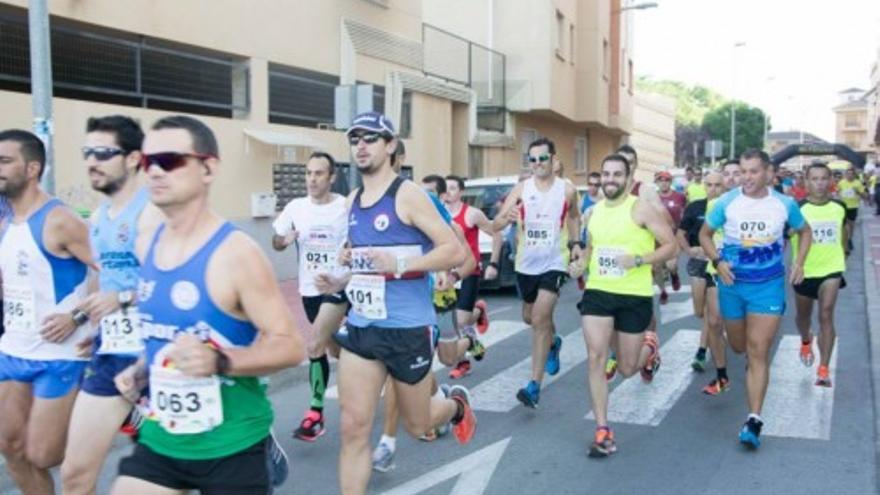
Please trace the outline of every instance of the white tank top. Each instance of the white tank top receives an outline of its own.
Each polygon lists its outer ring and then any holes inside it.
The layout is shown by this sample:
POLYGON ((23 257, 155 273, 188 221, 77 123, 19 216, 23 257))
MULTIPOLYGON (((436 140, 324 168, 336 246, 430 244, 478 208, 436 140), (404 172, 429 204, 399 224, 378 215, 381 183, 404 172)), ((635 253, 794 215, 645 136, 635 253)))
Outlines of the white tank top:
POLYGON ((518 235, 518 243, 515 267, 516 272, 528 275, 537 275, 552 271, 566 271, 569 260, 568 241, 568 234, 565 223, 569 207, 565 194, 565 181, 555 177, 552 187, 544 193, 536 187, 534 177, 524 182, 519 209, 519 219, 517 223, 518 235))
POLYGON ((49 343, 40 337, 41 323, 45 317, 55 313, 69 313, 86 293, 86 266, 74 258, 60 258, 47 251, 43 242, 43 228, 48 212, 62 204, 53 198, 23 222, 16 225, 10 221, 0 235, 0 272, 2 272, 5 333, 0 338, 0 352, 23 359, 38 360, 87 360, 77 356, 76 345, 90 334, 91 328, 88 324, 81 326, 62 343, 49 343))

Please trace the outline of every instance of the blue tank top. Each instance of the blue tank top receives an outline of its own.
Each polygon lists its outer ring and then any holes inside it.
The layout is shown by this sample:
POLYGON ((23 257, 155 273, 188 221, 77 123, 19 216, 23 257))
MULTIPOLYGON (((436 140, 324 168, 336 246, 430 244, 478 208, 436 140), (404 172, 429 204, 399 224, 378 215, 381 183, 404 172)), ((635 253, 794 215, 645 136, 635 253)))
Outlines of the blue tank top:
POLYGON ((90 238, 94 256, 100 266, 99 285, 101 291, 119 291, 135 289, 137 285, 139 262, 135 254, 135 243, 138 233, 137 227, 139 218, 149 200, 147 189, 140 189, 118 215, 112 219, 108 217, 109 202, 104 202, 96 212, 97 220, 91 225, 90 238))
MULTIPOLYGON (((396 213, 396 195, 404 179, 397 177, 379 200, 375 204, 365 207, 361 205, 362 187, 356 194, 353 202, 349 219, 349 238, 352 248, 404 246, 416 246, 423 255, 433 248, 433 243, 425 234, 416 228, 405 224, 396 213)), ((348 317, 349 324, 360 327, 397 328, 415 328, 436 324, 436 315, 432 301, 432 291, 428 275, 421 273, 397 279, 388 275, 385 283, 387 318, 382 320, 369 319, 352 311, 348 317)))

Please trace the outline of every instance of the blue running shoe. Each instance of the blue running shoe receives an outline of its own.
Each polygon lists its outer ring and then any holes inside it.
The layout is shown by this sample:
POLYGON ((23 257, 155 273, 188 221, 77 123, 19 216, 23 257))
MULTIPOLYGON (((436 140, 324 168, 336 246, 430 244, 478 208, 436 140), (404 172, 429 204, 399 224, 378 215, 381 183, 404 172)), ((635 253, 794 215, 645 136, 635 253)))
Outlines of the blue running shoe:
POLYGON ((517 399, 525 406, 531 408, 536 409, 539 401, 540 389, 540 385, 534 381, 529 381, 528 384, 517 392, 517 399))
POLYGON ((749 418, 747 422, 743 426, 739 434, 740 443, 753 450, 754 450, 760 447, 760 434, 763 423, 753 418, 749 418))
POLYGON ((545 365, 545 371, 552 376, 558 373, 560 369, 560 352, 562 343, 562 339, 558 335, 554 335, 553 343, 551 345, 545 365))

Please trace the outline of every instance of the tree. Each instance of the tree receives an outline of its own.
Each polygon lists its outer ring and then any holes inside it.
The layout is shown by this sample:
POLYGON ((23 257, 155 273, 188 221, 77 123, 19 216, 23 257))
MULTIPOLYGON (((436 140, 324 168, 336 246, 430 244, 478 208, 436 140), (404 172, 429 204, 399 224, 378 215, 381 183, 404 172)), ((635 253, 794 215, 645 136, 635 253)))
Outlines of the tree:
MULTIPOLYGON (((765 114, 761 109, 750 106, 743 102, 736 102, 736 135, 734 156, 737 157, 748 148, 763 149, 764 127, 765 114)), ((711 139, 721 140, 724 144, 725 155, 730 148, 731 103, 727 102, 705 114, 702 124, 702 128, 711 139)))

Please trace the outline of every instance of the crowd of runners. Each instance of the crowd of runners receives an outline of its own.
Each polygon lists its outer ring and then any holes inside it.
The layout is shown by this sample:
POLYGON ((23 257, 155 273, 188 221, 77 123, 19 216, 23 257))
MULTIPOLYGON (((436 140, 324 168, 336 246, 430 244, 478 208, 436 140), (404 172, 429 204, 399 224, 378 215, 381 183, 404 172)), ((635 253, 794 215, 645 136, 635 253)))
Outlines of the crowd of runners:
POLYGON ((609 381, 638 374, 647 383, 660 379, 659 309, 680 286, 679 256, 685 256, 695 314, 704 324, 691 367, 699 373, 714 365, 716 375, 702 390, 712 397, 730 389, 726 352, 746 353, 747 416, 737 436, 749 449, 760 447, 770 350, 779 328, 789 285, 794 290, 801 362, 812 368, 817 348, 816 386, 831 387, 830 361, 835 341, 834 313, 860 203, 877 191, 876 176, 862 177, 851 167, 840 176, 819 161, 792 175, 776 167, 765 152, 752 149, 712 170, 688 169, 684 183, 662 170, 651 183, 636 181, 638 151, 624 144, 586 177, 587 193, 580 197, 574 183, 562 177, 554 142, 542 137, 528 145, 527 169, 491 218, 463 201, 464 177, 428 175, 418 184, 398 175, 406 153, 390 119, 374 111, 355 117, 345 136, 363 184, 347 197, 331 192, 338 172, 333 155, 315 151, 305 165, 308 196, 290 201, 273 222, 272 248, 297 251, 298 288, 314 337, 305 343, 260 244, 211 210, 210 188, 223 167, 214 132, 198 119, 180 115, 161 118, 146 129, 126 116, 94 117, 86 122, 82 170, 104 200, 86 221, 39 186, 47 159, 43 144, 33 133, 15 129, 0 131, 0 267, 3 317, 0 356, 0 445, 9 475, 25 495, 55 493, 50 469, 59 465, 63 494, 92 494, 116 435, 122 430, 136 441, 132 452, 120 461, 111 493, 122 495, 187 493, 220 494, 271 493, 288 475, 288 459, 271 431, 275 414, 267 395, 267 376, 308 359, 310 405, 292 436, 312 443, 333 427, 340 429, 339 488, 345 494, 365 493, 372 472, 393 469, 398 425, 426 442, 450 433, 463 445, 475 435, 477 422, 466 387, 439 383, 431 371, 435 352, 454 381, 470 373, 488 353, 479 338, 491 328, 487 303, 478 298, 481 280, 497 278, 505 241, 514 244, 516 281, 524 322, 531 327, 531 368, 515 398, 527 408, 539 408, 543 378, 560 372, 561 337, 553 320, 560 291, 569 278, 583 282, 579 310, 588 358, 588 391, 596 426, 585 447, 589 457, 605 457, 617 451, 617 440, 608 421, 609 381), (330 382, 331 358, 336 359, 340 424, 325 425, 325 398, 330 382), (369 442, 380 399, 383 403, 383 433, 376 447, 369 442), (481 264, 480 231, 493 238, 490 262, 481 264), (819 329, 811 328, 813 305, 817 306, 819 329))

